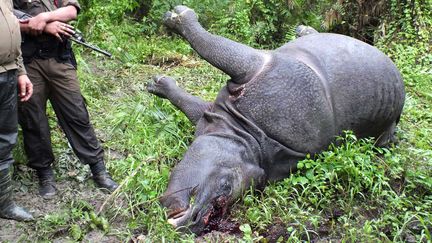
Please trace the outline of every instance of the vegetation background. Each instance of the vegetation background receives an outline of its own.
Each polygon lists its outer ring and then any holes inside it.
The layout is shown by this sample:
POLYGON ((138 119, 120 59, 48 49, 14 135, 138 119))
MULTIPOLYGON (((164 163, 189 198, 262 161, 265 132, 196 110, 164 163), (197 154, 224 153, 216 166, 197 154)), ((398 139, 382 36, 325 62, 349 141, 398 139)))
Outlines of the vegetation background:
MULTIPOLYGON (((56 205, 55 210, 43 211, 36 222, 12 224, 10 241, 149 241, 259 241, 263 242, 290 241, 360 241, 432 242, 432 219, 432 15, 432 0, 218 0, 163 0, 80 0, 82 11, 75 25, 83 31, 88 40, 113 53, 114 59, 108 59, 75 45, 81 84, 94 125, 106 151, 107 164, 115 179, 121 183, 120 189, 111 195, 101 195, 92 185, 86 194, 62 193, 53 201, 38 201, 44 205, 56 205), (182 113, 167 102, 148 94, 144 87, 153 75, 162 73, 176 77, 179 85, 194 94, 211 101, 229 78, 199 58, 185 41, 170 33, 162 25, 162 14, 179 4, 187 5, 197 12, 203 25, 212 32, 263 49, 275 48, 295 38, 294 29, 299 24, 311 25, 319 31, 334 32, 349 35, 376 46, 393 59, 403 75, 407 93, 404 111, 397 133, 399 143, 387 149, 376 148, 372 139, 357 140, 350 132, 341 137, 347 143, 340 147, 330 146, 329 150, 316 157, 307 158, 299 164, 299 171, 282 181, 270 185, 260 192, 250 191, 231 208, 230 222, 235 226, 228 232, 213 232, 200 236, 178 233, 167 224, 165 212, 158 202, 158 197, 166 187, 171 168, 179 161, 193 137, 193 127, 182 113)), ((73 154, 56 122, 54 113, 49 109, 55 152, 58 158, 55 165, 59 184, 67 191, 86 191, 89 186, 88 169, 81 165, 73 154)), ((22 146, 18 146, 15 153, 18 163, 16 177, 17 185, 17 201, 22 202, 26 195, 36 196, 37 188, 33 172, 26 170, 22 146)), ((7 227, 2 225, 0 233, 5 236, 7 227)))

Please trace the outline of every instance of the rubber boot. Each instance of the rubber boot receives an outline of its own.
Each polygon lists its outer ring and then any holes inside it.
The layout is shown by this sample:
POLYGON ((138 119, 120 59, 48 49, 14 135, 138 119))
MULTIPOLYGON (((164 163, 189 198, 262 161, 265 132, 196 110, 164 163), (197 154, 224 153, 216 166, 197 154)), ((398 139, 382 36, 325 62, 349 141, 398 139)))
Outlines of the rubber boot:
POLYGON ((102 188, 108 190, 109 192, 113 192, 118 186, 118 185, 111 177, 107 171, 105 165, 103 161, 98 161, 97 163, 89 165, 93 176, 93 179, 96 184, 99 188, 102 188))
POLYGON ((54 175, 53 171, 51 167, 41 169, 37 169, 37 174, 39 181, 39 193, 41 197, 45 199, 49 199, 53 198, 56 194, 56 189, 54 175))
POLYGON ((33 216, 24 209, 16 205, 12 198, 12 188, 11 177, 8 169, 0 170, 0 217, 2 218, 11 219, 19 221, 28 221, 33 220, 33 216))

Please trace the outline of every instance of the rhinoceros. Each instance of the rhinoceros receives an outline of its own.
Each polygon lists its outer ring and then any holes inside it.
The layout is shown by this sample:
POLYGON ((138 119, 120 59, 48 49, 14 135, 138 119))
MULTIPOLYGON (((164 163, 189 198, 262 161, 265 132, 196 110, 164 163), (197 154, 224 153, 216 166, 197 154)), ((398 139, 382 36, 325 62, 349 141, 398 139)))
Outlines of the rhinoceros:
POLYGON ((172 12, 167 12, 164 17, 164 24, 186 39, 201 57, 231 77, 219 92, 214 102, 207 102, 180 89, 173 78, 161 75, 155 76, 147 88, 150 93, 169 100, 172 104, 181 110, 196 127, 195 138, 182 159, 172 171, 167 189, 160 199, 162 205, 168 208, 168 221, 175 226, 189 229, 195 233, 200 233, 209 222, 216 207, 223 212, 250 186, 263 186, 267 182, 285 178, 296 169, 297 163, 308 155, 314 155, 326 149, 344 130, 351 130, 358 138, 375 137, 377 145, 383 146, 393 141, 395 128, 400 118, 405 98, 404 86, 400 73, 390 59, 375 47, 350 37, 342 35, 312 31, 274 50, 258 50, 208 32, 199 24, 197 14, 187 6, 176 6, 172 12))

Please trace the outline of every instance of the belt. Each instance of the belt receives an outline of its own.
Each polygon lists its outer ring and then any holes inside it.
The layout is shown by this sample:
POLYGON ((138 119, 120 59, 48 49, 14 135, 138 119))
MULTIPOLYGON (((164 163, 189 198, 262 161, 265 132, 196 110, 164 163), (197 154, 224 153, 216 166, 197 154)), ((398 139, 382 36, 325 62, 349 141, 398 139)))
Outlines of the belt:
POLYGON ((39 48, 41 49, 37 49, 37 51, 35 57, 46 58, 52 58, 57 57, 59 56, 58 52, 59 48, 39 48))

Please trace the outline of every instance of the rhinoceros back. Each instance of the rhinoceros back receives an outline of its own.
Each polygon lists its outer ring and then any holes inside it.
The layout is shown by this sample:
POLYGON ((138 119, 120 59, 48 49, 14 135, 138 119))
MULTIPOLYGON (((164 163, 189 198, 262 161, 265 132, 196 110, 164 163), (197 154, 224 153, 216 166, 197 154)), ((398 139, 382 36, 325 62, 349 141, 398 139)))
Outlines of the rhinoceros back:
POLYGON ((288 147, 298 151, 314 153, 326 148, 336 135, 340 135, 343 130, 353 130, 357 136, 362 137, 373 136, 378 138, 388 127, 399 119, 403 106, 405 94, 402 80, 399 72, 389 58, 376 48, 355 39, 346 36, 334 34, 311 34, 290 42, 273 52, 271 63, 262 73, 257 75, 256 79, 246 84, 244 93, 236 102, 239 111, 252 120, 269 136, 288 147))

